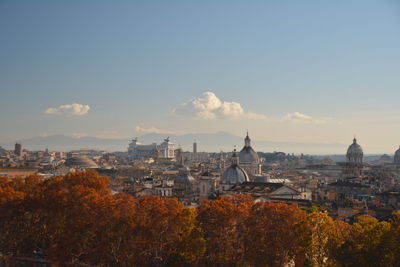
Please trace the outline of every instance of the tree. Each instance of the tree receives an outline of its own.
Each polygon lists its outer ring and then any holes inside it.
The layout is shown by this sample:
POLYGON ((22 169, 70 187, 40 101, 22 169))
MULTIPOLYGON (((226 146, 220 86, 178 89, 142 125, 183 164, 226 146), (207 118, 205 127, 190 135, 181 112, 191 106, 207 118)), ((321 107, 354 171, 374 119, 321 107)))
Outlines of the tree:
POLYGON ((337 259, 342 266, 369 266, 373 267, 382 266, 392 266, 386 257, 384 257, 385 253, 384 247, 386 240, 384 239, 388 234, 392 226, 387 222, 380 222, 376 219, 368 215, 362 215, 357 217, 357 222, 352 225, 348 239, 344 243, 339 250, 337 259))
POLYGON ((306 263, 311 266, 333 266, 336 264, 335 260, 335 256, 339 248, 346 240, 350 226, 348 224, 341 221, 335 221, 325 213, 318 212, 314 212, 307 215, 307 218, 303 226, 303 238, 305 249, 306 263))
POLYGON ((133 255, 133 261, 131 265, 138 266, 160 266, 171 265, 181 261, 189 261, 196 260, 196 252, 189 252, 190 248, 186 248, 182 250, 177 249, 183 247, 185 242, 201 248, 202 239, 196 237, 196 232, 199 228, 195 226, 194 217, 187 210, 176 198, 145 197, 138 200, 134 225, 130 234, 132 238, 131 242, 134 246, 133 255))
POLYGON ((204 201, 199 209, 199 214, 198 219, 206 241, 206 253, 202 264, 213 266, 244 266, 245 245, 244 241, 250 208, 253 204, 252 198, 244 195, 238 195, 231 197, 221 197, 216 200, 204 201))
POLYGON ((296 205, 289 205, 281 203, 266 203, 260 202, 252 206, 248 219, 246 222, 247 229, 245 246, 246 250, 246 260, 252 266, 284 266, 290 263, 298 262, 299 258, 303 253, 303 248, 301 242, 301 227, 306 217, 306 213, 298 208, 296 205))

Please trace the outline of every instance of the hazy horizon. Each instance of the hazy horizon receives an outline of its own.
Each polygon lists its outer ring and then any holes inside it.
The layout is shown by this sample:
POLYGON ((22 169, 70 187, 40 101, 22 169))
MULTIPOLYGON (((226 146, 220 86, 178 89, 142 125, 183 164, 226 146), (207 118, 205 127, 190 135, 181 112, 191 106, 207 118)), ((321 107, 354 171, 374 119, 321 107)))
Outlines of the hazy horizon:
MULTIPOLYGON (((102 150, 110 152, 126 152, 128 146, 132 138, 109 138, 89 136, 53 135, 49 135, 16 140, 5 142, 0 142, 0 147, 7 149, 13 149, 16 142, 21 143, 26 150, 34 151, 43 150, 47 148, 55 151, 66 151, 85 149, 89 149, 102 150)), ((192 134, 183 134, 179 135, 159 133, 148 133, 143 135, 137 136, 139 143, 146 144, 156 143, 160 144, 164 138, 169 137, 171 141, 175 144, 175 148, 181 148, 185 151, 191 151, 193 142, 196 141, 199 152, 206 152, 217 153, 221 151, 226 152, 231 152, 235 147, 240 150, 244 143, 243 137, 221 131, 214 133, 192 134)), ((278 142, 268 141, 261 141, 252 139, 251 143, 253 148, 257 151, 266 153, 271 152, 281 152, 298 155, 303 154, 321 156, 338 155, 345 156, 349 144, 333 143, 278 142), (329 154, 325 151, 331 151, 329 154)), ((364 151, 364 156, 373 156, 386 154, 393 155, 395 151, 370 151, 364 151)))

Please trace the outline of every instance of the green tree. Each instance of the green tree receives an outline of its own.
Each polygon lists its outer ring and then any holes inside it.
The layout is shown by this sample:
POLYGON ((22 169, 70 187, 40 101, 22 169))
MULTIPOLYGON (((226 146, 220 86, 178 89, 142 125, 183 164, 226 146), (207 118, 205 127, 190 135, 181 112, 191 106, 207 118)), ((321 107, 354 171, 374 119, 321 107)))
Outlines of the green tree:
POLYGON ((386 242, 385 238, 388 234, 392 226, 387 222, 380 222, 376 219, 368 215, 362 215, 357 218, 357 222, 352 225, 348 239, 343 244, 338 252, 337 260, 343 266, 364 266, 369 267, 388 266, 392 266, 390 260, 385 255, 385 251, 384 247, 386 242))

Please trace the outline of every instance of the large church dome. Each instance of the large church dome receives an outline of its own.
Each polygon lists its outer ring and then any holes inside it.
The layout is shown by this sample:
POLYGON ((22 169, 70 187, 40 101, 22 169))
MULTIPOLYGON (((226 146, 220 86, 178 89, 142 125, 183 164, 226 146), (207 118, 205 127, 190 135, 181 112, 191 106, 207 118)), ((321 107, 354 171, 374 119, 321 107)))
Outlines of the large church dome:
POLYGON ((232 158, 232 162, 230 167, 228 167, 222 175, 221 180, 222 183, 230 184, 234 184, 241 183, 247 181, 249 181, 249 178, 245 170, 239 166, 239 159, 236 153, 235 149, 232 158))
POLYGON ((259 159, 258 155, 251 146, 250 141, 251 143, 251 139, 249 137, 248 132, 245 139, 245 145, 239 154, 239 159, 240 163, 259 163, 259 159))
POLYGON ((400 146, 398 150, 397 149, 394 155, 394 162, 395 164, 399 164, 400 166, 400 146))
POLYGON ((362 163, 363 156, 363 152, 362 148, 357 142, 356 137, 355 139, 354 137, 353 142, 348 148, 346 156, 349 163, 362 163))

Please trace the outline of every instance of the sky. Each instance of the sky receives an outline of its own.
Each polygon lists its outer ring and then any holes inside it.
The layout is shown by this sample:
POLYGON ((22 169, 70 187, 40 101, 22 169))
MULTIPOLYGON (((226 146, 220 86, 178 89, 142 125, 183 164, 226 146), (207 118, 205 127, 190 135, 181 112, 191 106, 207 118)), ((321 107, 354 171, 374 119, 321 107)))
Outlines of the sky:
POLYGON ((151 132, 171 134, 227 132, 243 136, 248 129, 253 139, 263 141, 334 143, 350 144, 355 134, 365 153, 393 153, 400 143, 400 4, 395 0, 322 0, 238 1, 233 0, 193 1, 87 1, 0 1, 0 143, 18 139, 58 134, 112 138, 128 138, 151 132))

